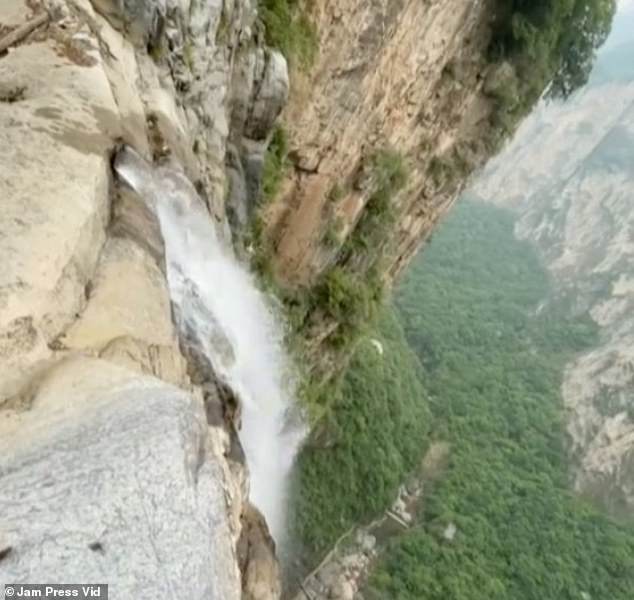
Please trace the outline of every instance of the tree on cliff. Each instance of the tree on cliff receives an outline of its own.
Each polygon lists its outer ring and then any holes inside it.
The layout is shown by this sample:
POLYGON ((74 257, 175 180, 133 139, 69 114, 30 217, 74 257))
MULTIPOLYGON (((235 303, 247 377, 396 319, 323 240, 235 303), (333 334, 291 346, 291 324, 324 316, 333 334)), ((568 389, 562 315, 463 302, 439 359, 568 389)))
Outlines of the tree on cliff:
POLYGON ((575 4, 570 19, 571 24, 563 30, 559 40, 559 47, 560 63, 550 90, 551 95, 566 97, 579 87, 587 82, 592 68, 596 49, 604 42, 609 34, 615 10, 615 0, 578 0, 575 4))
POLYGON ((493 42, 493 47, 514 63, 525 82, 530 101, 542 93, 544 88, 549 85, 548 92, 549 97, 567 97, 587 81, 592 67, 596 50, 608 37, 616 8, 616 0, 512 0, 502 6, 496 21, 493 42))

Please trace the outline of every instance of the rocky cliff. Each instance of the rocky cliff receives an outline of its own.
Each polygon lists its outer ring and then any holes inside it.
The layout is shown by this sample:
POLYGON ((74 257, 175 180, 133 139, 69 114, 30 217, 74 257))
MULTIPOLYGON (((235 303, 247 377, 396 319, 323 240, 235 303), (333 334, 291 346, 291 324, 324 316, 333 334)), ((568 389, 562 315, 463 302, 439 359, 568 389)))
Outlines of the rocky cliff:
POLYGON ((279 592, 272 542, 256 511, 248 506, 246 468, 236 445, 226 391, 197 360, 173 320, 161 234, 153 211, 112 177, 111 156, 125 142, 147 159, 166 162, 184 171, 208 205, 208 220, 224 223, 228 156, 251 163, 263 155, 269 131, 287 96, 286 60, 260 42, 255 5, 249 2, 46 2, 18 0, 0 6, 0 41, 10 40, 0 57, 0 175, 3 203, 0 225, 0 429, 0 570, 2 581, 109 581, 112 597, 154 598, 158 596, 240 598, 242 581, 247 598, 274 598, 279 592))
MULTIPOLYGON (((262 516, 248 503, 249 475, 237 430, 241 421, 240 401, 205 358, 205 347, 227 341, 203 328, 192 332, 174 293, 165 232, 150 202, 114 176, 121 148, 134 148, 141 162, 164 170, 166 190, 176 180, 186 183, 187 193, 171 207, 183 223, 176 241, 186 249, 201 231, 219 232, 226 249, 259 239, 245 249, 267 257, 282 288, 317 290, 309 310, 335 322, 319 332, 322 340, 351 319, 355 326, 367 317, 357 303, 396 277, 453 202, 466 176, 494 150, 503 129, 498 122, 504 90, 517 90, 518 76, 509 62, 490 63, 492 0, 348 0, 281 3, 295 11, 280 31, 300 20, 312 38, 312 62, 272 49, 272 2, 247 0, 16 0, 0 6, 0 183, 4 202, 0 218, 0 479, 0 570, 4 580, 109 580, 113 597, 275 598, 280 594, 274 546, 262 516), (281 147, 281 185, 266 207, 262 202, 271 139, 281 147), (274 127, 282 110, 286 137, 274 127)), ((181 298, 198 317, 206 309, 199 288, 184 283, 181 298)))
POLYGON ((589 85, 566 104, 544 106, 525 122, 513 144, 489 166, 476 187, 476 193, 488 200, 515 209, 518 214, 516 234, 537 244, 549 269, 560 300, 566 300, 571 315, 588 311, 599 327, 600 343, 568 365, 563 386, 563 396, 567 411, 575 489, 583 494, 594 498, 616 515, 631 515, 634 507, 634 333, 632 317, 634 306, 634 214, 631 209, 634 186, 632 151, 634 147, 634 45, 618 34, 634 22, 634 14, 621 16, 615 25, 615 38, 601 54, 589 85))
POLYGON ((402 270, 454 200, 466 174, 489 154, 486 142, 494 103, 484 92, 486 79, 493 88, 495 75, 485 57, 490 38, 491 2, 422 2, 409 0, 369 2, 362 0, 343 2, 320 0, 311 3, 309 13, 319 35, 319 54, 309 73, 293 70, 293 91, 283 119, 288 132, 290 166, 280 192, 266 213, 266 232, 273 247, 273 263, 278 276, 286 283, 310 285, 328 268, 344 260, 340 249, 362 231, 364 214, 378 185, 376 157, 389 151, 399 154, 409 175, 400 192, 392 196, 389 210, 393 218, 365 259, 352 258, 357 271, 365 272, 380 255, 380 274, 390 280, 402 270))

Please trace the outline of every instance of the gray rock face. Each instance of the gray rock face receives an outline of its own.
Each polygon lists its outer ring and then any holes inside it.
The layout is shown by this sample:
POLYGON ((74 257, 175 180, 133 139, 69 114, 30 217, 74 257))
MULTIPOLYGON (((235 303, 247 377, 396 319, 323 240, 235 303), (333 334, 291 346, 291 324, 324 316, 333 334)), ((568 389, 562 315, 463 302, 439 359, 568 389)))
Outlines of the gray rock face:
POLYGON ((241 229, 246 226, 252 214, 259 196, 265 155, 275 123, 288 99, 289 89, 288 65, 284 56, 278 52, 268 49, 257 48, 251 53, 241 57, 235 66, 232 81, 231 122, 230 143, 226 157, 226 165, 230 182, 227 207, 231 214, 233 225, 241 229))
POLYGON ((224 218, 228 194, 233 226, 243 229, 259 190, 263 158, 275 121, 288 100, 289 84, 287 62, 281 53, 263 46, 263 36, 258 33, 257 0, 90 0, 96 11, 140 50, 147 45, 152 55, 152 69, 145 59, 139 61, 142 79, 151 81, 147 71, 159 71, 160 90, 153 89, 155 81, 145 95, 146 111, 155 117, 162 140, 179 161, 187 166, 188 175, 202 186, 212 212, 219 218, 224 218), (227 153, 229 145, 237 152, 238 163, 232 165, 227 153), (166 102, 166 89, 171 100, 177 99, 178 107, 166 102))
POLYGON ((91 0, 96 10, 102 14, 116 27, 123 30, 130 38, 139 43, 145 41, 156 38, 162 26, 166 11, 166 0, 91 0))
POLYGON ((230 600, 240 598, 240 587, 225 496, 223 469, 213 450, 201 402, 185 392, 154 379, 121 369, 101 360, 77 359, 60 364, 43 382, 34 401, 35 409, 24 414, 4 413, 0 425, 0 537, 12 550, 0 563, 0 581, 103 582, 110 584, 110 598, 178 598, 230 600))
POLYGON ((268 50, 259 50, 264 59, 257 60, 256 67, 263 63, 262 72, 256 72, 253 78, 256 87, 250 105, 250 112, 245 125, 244 136, 249 139, 257 141, 262 141, 266 140, 273 127, 276 120, 288 100, 289 88, 288 70, 286 60, 282 54, 276 51, 268 50))

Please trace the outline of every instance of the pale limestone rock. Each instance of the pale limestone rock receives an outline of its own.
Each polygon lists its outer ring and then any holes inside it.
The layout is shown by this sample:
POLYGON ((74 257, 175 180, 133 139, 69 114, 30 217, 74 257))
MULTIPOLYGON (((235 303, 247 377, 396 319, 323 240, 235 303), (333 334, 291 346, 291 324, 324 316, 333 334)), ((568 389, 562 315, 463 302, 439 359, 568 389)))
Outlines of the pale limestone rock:
POLYGON ((264 57, 264 70, 262 74, 256 77, 256 92, 251 102, 250 111, 245 125, 244 136, 255 141, 265 140, 272 129, 277 118, 288 100, 289 88, 288 70, 287 63, 283 55, 277 51, 267 50, 264 57))
POLYGON ((166 13, 166 0, 90 0, 97 11, 105 17, 117 28, 124 32, 126 36, 139 45, 146 43, 157 35, 166 13))
MULTIPOLYGON (((163 247, 151 211, 130 194, 111 185, 110 154, 122 139, 145 157, 164 151, 182 164, 220 219, 224 213, 225 159, 227 138, 244 139, 247 118, 233 133, 229 127, 234 70, 241 61, 265 55, 264 69, 251 71, 247 107, 251 130, 264 137, 252 148, 239 144, 241 154, 261 153, 288 89, 285 60, 262 49, 254 22, 256 13, 254 0, 207 1, 54 0, 62 8, 63 20, 37 31, 0 60, 0 97, 16 95, 17 102, 0 102, 0 179, 4 207, 0 217, 0 253, 6 266, 0 274, 0 402, 13 398, 0 414, 0 511, 0 542, 13 548, 0 567, 14 579, 109 580, 117 597, 172 597, 239 598, 240 582, 234 555, 248 486, 247 473, 221 418, 209 423, 202 407, 211 390, 191 385, 174 331, 163 269, 163 247), (150 58, 145 49, 168 39, 175 44, 150 58), (164 382, 192 389, 191 395, 164 382), (248 52, 234 53, 239 41, 248 52), (38 520, 24 517, 39 509, 38 520), (48 476, 52 486, 38 487, 48 476), (186 54, 192 63, 181 68, 186 54)), ((275 598, 280 594, 277 567, 269 537, 266 561, 249 562, 247 579, 254 597, 275 598)), ((33 13, 25 0, 0 6, 0 24, 21 25, 33 13)))
POLYGON ((271 537, 266 523, 260 512, 251 505, 247 505, 242 517, 243 524, 241 537, 238 546, 238 554, 242 572, 243 600, 279 600, 281 593, 279 565, 275 556, 275 545, 271 537))
POLYGON ((215 455, 201 402, 180 389, 99 360, 81 359, 65 361, 47 375, 37 392, 33 411, 0 418, 0 535, 12 549, 0 566, 3 581, 109 582, 111 598, 148 598, 168 597, 231 600, 240 599, 240 584, 227 510, 222 457, 215 455))
POLYGON ((102 41, 109 50, 103 54, 104 70, 109 81, 113 97, 117 106, 120 117, 122 136, 126 142, 132 145, 144 156, 149 157, 150 151, 148 143, 145 109, 142 99, 142 79, 134 49, 131 43, 112 28, 106 21, 94 18, 99 25, 99 33, 102 41))
POLYGON ((164 275, 149 254, 129 239, 110 238, 103 249, 95 275, 92 280, 88 303, 80 318, 68 329, 61 339, 63 345, 71 349, 90 348, 100 349, 113 339, 128 336, 143 340, 148 344, 167 346, 176 342, 171 317, 170 299, 164 275))
POLYGON ((363 552, 367 555, 371 554, 374 550, 376 546, 377 541, 375 536, 361 532, 360 532, 357 540, 363 552))
MULTIPOLYGON (((24 99, 10 104, 0 103, 0 124, 3 134, 0 144, 0 185, 3 191, 3 209, 0 215, 0 254, 3 258, 0 283, 0 400, 17 393, 29 376, 29 368, 52 358, 47 344, 73 320, 84 304, 84 287, 94 269, 105 235, 108 206, 108 151, 114 138, 120 133, 117 111, 107 79, 99 64, 98 53, 93 49, 84 51, 94 65, 78 65, 60 51, 59 41, 49 40, 16 47, 0 61, 0 78, 5 86, 24 86, 24 99)), ((0 10, 0 23, 4 18, 4 5, 0 10)))
POLYGON ((354 598, 355 590, 352 584, 348 581, 343 580, 343 581, 338 582, 331 592, 330 597, 333 600, 353 600, 354 598))
POLYGON ((145 374, 154 376, 173 385, 185 386, 187 381, 187 363, 175 345, 165 345, 149 344, 144 340, 140 340, 127 336, 114 339, 99 353, 99 357, 114 363, 145 374))

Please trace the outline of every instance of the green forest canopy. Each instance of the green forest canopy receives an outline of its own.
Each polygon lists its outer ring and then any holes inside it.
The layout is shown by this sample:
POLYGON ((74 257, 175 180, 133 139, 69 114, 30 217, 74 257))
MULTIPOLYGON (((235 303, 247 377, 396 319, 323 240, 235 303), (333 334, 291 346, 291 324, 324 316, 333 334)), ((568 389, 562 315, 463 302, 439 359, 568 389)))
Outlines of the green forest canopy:
POLYGON ((569 493, 559 386, 565 360, 594 340, 595 330, 589 319, 569 319, 554 306, 536 313, 537 304, 548 294, 548 279, 530 246, 514 239, 512 216, 497 208, 465 202, 458 207, 427 250, 415 262, 399 292, 397 303, 408 339, 422 361, 434 419, 434 435, 451 443, 452 457, 445 477, 426 498, 424 516, 415 528, 391 546, 373 577, 366 597, 399 600, 627 600, 634 598, 634 528, 616 523, 574 497, 569 493), (451 522, 459 529, 453 543, 443 539, 442 531, 451 522))
POLYGON ((421 369, 414 354, 407 345, 401 326, 392 312, 386 310, 380 318, 373 336, 383 349, 382 357, 369 335, 361 340, 345 376, 338 384, 324 389, 319 403, 331 405, 331 411, 299 454, 291 505, 293 510, 292 532, 297 544, 293 554, 304 568, 314 566, 344 532, 356 525, 371 519, 386 508, 393 500, 399 486, 414 468, 424 450, 430 426, 430 417, 425 393, 420 378, 421 369))

